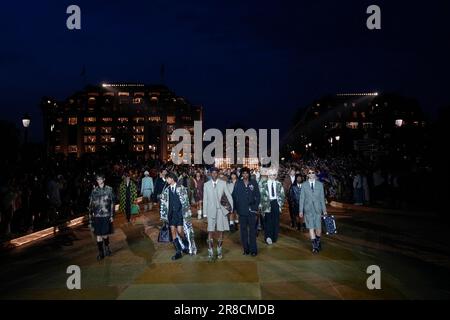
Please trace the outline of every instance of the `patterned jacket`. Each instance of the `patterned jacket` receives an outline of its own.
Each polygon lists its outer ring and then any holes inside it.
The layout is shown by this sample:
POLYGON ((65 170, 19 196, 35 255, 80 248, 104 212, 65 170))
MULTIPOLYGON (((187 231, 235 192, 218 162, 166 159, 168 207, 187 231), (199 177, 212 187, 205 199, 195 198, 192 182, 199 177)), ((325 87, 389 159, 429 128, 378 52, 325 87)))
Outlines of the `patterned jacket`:
MULTIPOLYGON (((127 187, 125 182, 122 182, 119 187, 119 197, 120 207, 120 211, 125 211, 126 205, 126 189, 127 187)), ((131 204, 132 204, 136 201, 137 195, 137 188, 135 183, 131 180, 130 181, 130 195, 131 204)))
MULTIPOLYGON (((259 183, 261 198, 260 207, 262 214, 267 213, 271 211, 270 200, 270 198, 268 186, 268 180, 264 180, 259 183)), ((283 207, 285 199, 285 194, 284 189, 281 183, 280 182, 275 180, 275 189, 277 196, 277 201, 279 205, 280 210, 280 214, 283 207)))
POLYGON ((92 191, 90 196, 89 207, 89 214, 94 217, 113 217, 114 213, 114 204, 115 198, 114 193, 112 188, 108 186, 104 186, 103 188, 98 187, 94 187, 92 191))
MULTIPOLYGON (((190 220, 191 214, 190 204, 188 196, 187 189, 181 185, 176 187, 176 192, 180 199, 182 206, 182 210, 184 221, 190 220)), ((168 222, 169 198, 169 187, 167 187, 161 192, 160 207, 160 217, 162 221, 168 222)))

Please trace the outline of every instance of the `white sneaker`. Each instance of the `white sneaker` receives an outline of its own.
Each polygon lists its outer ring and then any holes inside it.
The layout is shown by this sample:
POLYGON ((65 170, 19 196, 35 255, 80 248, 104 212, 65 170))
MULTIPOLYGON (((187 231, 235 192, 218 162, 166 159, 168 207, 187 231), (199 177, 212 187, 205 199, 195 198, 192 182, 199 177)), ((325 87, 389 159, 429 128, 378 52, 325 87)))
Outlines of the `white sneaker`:
POLYGON ((202 220, 202 211, 200 210, 197 211, 199 221, 201 218, 202 220))
POLYGON ((266 240, 267 244, 270 245, 272 244, 272 240, 269 236, 266 240))

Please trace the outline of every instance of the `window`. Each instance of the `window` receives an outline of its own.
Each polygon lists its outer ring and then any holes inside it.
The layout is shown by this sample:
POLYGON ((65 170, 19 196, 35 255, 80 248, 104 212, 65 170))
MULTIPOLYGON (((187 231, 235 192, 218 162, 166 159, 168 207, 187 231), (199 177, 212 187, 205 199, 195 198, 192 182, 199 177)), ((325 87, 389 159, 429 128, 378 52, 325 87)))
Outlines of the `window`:
POLYGON ((88 105, 94 105, 96 101, 96 98, 94 97, 89 97, 88 101, 88 105))
POLYGON ((144 135, 133 135, 133 141, 139 143, 145 142, 144 141, 144 135))
POLYGON ((358 122, 347 122, 347 125, 346 123, 347 128, 352 129, 357 129, 358 127, 358 122))
POLYGON ((84 143, 95 143, 96 141, 96 136, 94 135, 87 135, 89 136, 84 136, 84 143))
POLYGON ((182 116, 182 119, 185 121, 190 121, 193 119, 189 116, 182 116))
POLYGON ((84 127, 84 133, 92 134, 96 133, 96 127, 84 127))
POLYGON ((85 117, 84 119, 84 123, 85 122, 89 123, 96 122, 96 118, 94 117, 85 117))
POLYGON ((147 119, 151 122, 161 122, 161 117, 157 116, 152 116, 147 119))
POLYGON ((104 134, 110 134, 112 131, 112 127, 101 127, 101 133, 104 134))
POLYGON ((363 122, 363 128, 365 129, 369 129, 373 128, 373 123, 369 122, 365 122, 364 124, 363 122))
POLYGON ((139 123, 141 123, 145 121, 145 118, 143 117, 136 117, 132 120, 134 120, 134 122, 139 123))
POLYGON ((63 118, 60 117, 56 119, 57 122, 62 123, 63 122, 63 118))
POLYGON ((133 104, 141 104, 143 100, 142 99, 141 97, 135 97, 133 100, 133 104))
POLYGON ((144 126, 133 126, 133 129, 134 133, 143 133, 145 129, 144 126))
POLYGON ((396 127, 401 127, 405 125, 405 124, 404 120, 400 119, 396 120, 395 123, 396 127))
POLYGON ((140 152, 144 151, 144 145, 140 145, 141 144, 137 145, 133 145, 133 151, 136 152, 140 152))
POLYGON ((176 117, 174 116, 167 116, 167 124, 175 124, 176 122, 176 117))
POLYGON ((152 102, 157 102, 158 101, 158 97, 152 96, 151 99, 152 102))
POLYGON ((118 117, 118 122, 122 123, 127 122, 128 122, 128 118, 124 117, 120 117, 119 119, 118 117))
POLYGON ((56 146, 55 147, 55 152, 57 153, 61 152, 61 147, 62 146, 58 145, 56 146))
POLYGON ((92 153, 96 152, 96 146, 94 145, 89 145, 85 146, 85 152, 88 153, 92 153))
POLYGON ((108 143, 112 142, 112 136, 110 135, 101 135, 100 138, 100 142, 103 143, 108 143))
POLYGON ((77 145, 69 145, 68 148, 68 152, 71 153, 76 153, 78 152, 78 148, 77 145))
POLYGON ((102 121, 105 122, 112 122, 113 120, 114 119, 107 117, 109 118, 102 118, 102 121))
POLYGON ((68 124, 71 125, 77 125, 77 118, 75 117, 69 117, 68 120, 68 124))

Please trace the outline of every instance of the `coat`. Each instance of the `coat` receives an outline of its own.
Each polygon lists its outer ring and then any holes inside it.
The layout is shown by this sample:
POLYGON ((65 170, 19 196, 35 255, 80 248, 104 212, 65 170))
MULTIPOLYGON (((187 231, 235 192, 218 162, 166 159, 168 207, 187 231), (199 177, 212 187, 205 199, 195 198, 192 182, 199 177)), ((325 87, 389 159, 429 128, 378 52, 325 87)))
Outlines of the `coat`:
POLYGON ((260 202, 260 197, 259 186, 255 180, 249 179, 248 191, 246 188, 243 180, 238 180, 235 185, 233 191, 232 195, 233 199, 233 210, 237 212, 239 216, 242 215, 246 216, 250 214, 249 212, 250 210, 256 213, 258 210, 260 202))
MULTIPOLYGON (((126 189, 127 187, 125 182, 124 181, 120 184, 119 189, 119 202, 120 208, 119 210, 124 212, 126 207, 126 189)), ((137 195, 137 188, 135 183, 131 180, 130 181, 130 198, 131 202, 130 206, 136 201, 137 195)))
POLYGON ((215 181, 218 184, 214 188, 212 179, 204 184, 203 197, 203 209, 207 216, 208 222, 208 231, 229 231, 229 226, 228 218, 227 216, 229 212, 226 207, 222 205, 222 197, 225 195, 232 209, 233 206, 233 200, 231 194, 225 181, 219 179, 215 181))
POLYGON ((147 176, 142 179, 141 186, 141 194, 146 198, 150 198, 151 194, 152 195, 154 188, 153 184, 153 180, 152 178, 147 176))
POLYGON ((290 189, 289 192, 289 205, 293 213, 294 214, 298 215, 300 213, 299 208, 300 197, 302 190, 302 184, 300 184, 300 186, 296 184, 293 184, 290 189))
MULTIPOLYGON (((184 233, 189 244, 189 250, 190 254, 196 254, 197 250, 196 245, 194 239, 194 231, 191 220, 192 213, 191 212, 187 189, 181 185, 176 187, 176 193, 181 201, 183 218, 183 227, 184 233)), ((168 223, 169 199, 169 189, 171 188, 165 187, 161 194, 160 203, 160 218, 163 222, 168 223)))
MULTIPOLYGON (((266 213, 271 211, 270 199, 270 195, 268 185, 268 180, 265 180, 260 183, 260 191, 261 197, 260 206, 262 214, 266 213)), ((281 183, 281 182, 275 180, 275 192, 277 196, 277 201, 281 212, 284 205, 285 197, 284 189, 281 183)))

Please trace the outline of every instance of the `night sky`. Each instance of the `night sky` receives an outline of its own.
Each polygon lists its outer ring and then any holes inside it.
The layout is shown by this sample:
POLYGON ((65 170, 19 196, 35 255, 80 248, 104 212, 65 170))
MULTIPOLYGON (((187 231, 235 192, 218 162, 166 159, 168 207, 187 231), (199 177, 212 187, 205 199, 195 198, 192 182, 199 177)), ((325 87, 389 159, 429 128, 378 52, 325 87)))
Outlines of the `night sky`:
POLYGON ((42 140, 41 116, 38 106, 41 97, 47 95, 62 99, 83 87, 82 69, 85 64, 87 83, 118 82, 160 83, 160 65, 165 64, 165 83, 173 90, 193 103, 203 105, 205 112, 205 127, 224 128, 237 122, 256 128, 287 128, 296 109, 307 105, 325 94, 342 92, 391 91, 418 98, 422 106, 432 116, 439 107, 450 104, 449 90, 450 56, 450 4, 449 0, 409 1, 234 1, 167 1, 71 1, 2 1, 0 12, 0 68, 1 118, 18 123, 24 112, 29 112, 33 118, 31 140, 42 140), (382 12, 382 30, 371 31, 366 28, 366 8, 372 4, 380 5, 382 12), (81 6, 81 30, 70 31, 66 27, 66 8, 72 4, 81 6))

